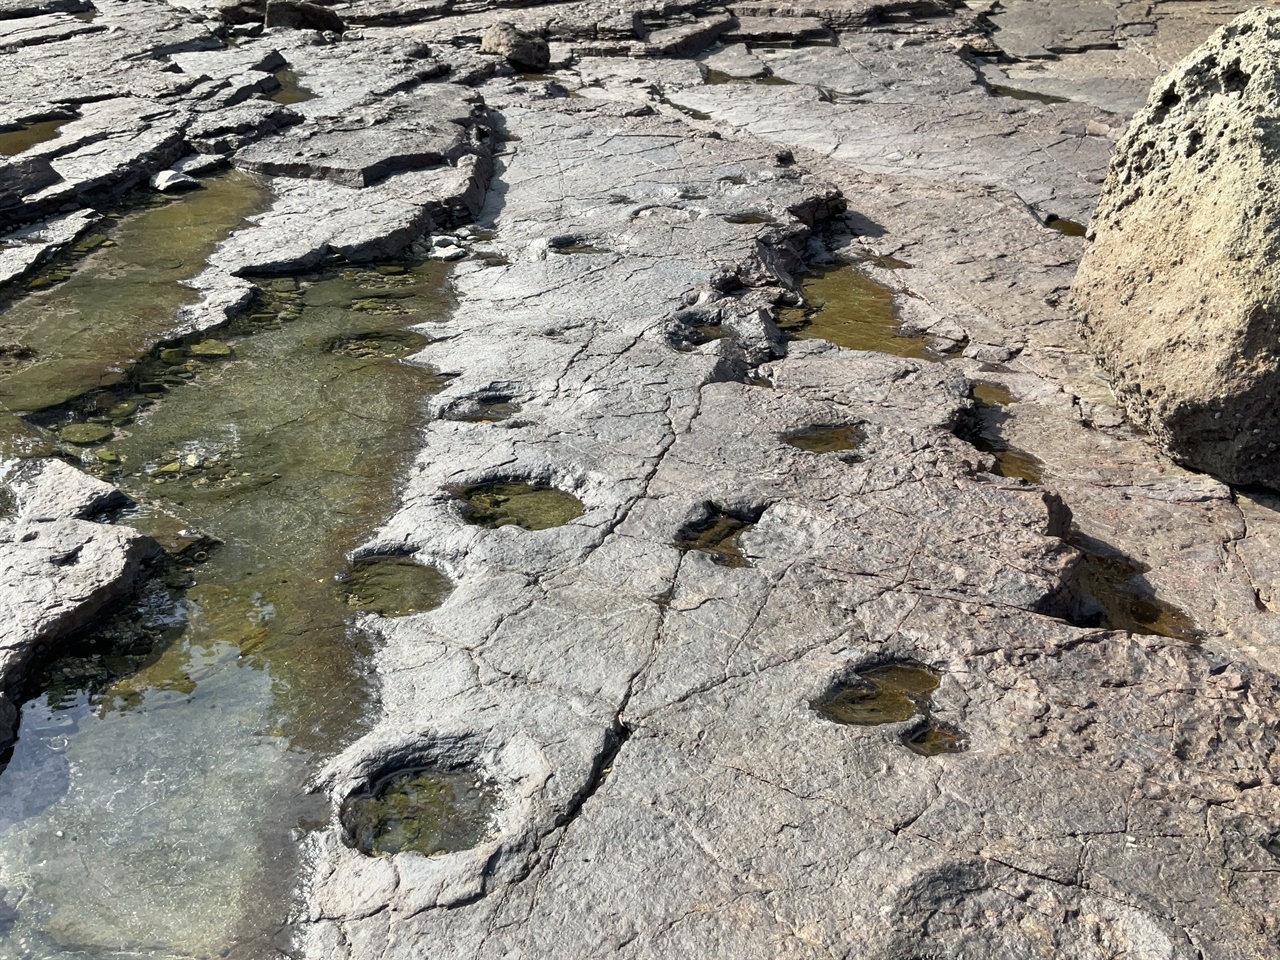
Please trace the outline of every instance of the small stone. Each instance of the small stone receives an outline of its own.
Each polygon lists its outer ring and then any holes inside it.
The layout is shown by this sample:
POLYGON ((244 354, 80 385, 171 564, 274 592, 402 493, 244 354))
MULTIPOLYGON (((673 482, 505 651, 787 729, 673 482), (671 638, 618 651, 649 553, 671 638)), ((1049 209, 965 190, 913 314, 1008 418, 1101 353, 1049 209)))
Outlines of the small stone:
POLYGON ((174 170, 165 170, 154 175, 151 179, 150 183, 154 190, 164 193, 195 189, 200 187, 199 181, 192 177, 174 170))
POLYGON ((462 247, 451 246, 449 247, 442 247, 434 249, 430 256, 433 260, 449 262, 458 260, 463 258, 468 254, 462 247))
POLYGON ((395 265, 380 265, 375 268, 377 273, 384 276, 396 276, 404 274, 406 270, 403 266, 395 265))
POLYGON ((166 364, 174 365, 183 363, 186 358, 186 351, 181 348, 168 348, 160 351, 159 355, 159 359, 166 364))
POLYGON ((89 445, 99 443, 110 438, 115 434, 113 428, 105 424, 87 423, 75 423, 64 426, 59 432, 60 438, 67 442, 79 445, 89 445))

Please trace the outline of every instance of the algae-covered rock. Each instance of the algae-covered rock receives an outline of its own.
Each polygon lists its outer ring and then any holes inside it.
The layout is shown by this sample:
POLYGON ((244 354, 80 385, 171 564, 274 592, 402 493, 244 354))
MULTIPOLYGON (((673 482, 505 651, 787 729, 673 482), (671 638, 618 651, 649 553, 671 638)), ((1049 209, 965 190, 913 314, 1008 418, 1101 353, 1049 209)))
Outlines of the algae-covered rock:
POLYGON ((232 354, 232 348, 223 342, 212 339, 208 339, 195 344, 188 348, 188 353, 192 356, 205 359, 228 357, 232 354))
POLYGON ((91 423, 73 423, 65 426, 60 430, 59 435, 62 440, 77 445, 89 445, 101 442, 112 437, 114 432, 111 426, 105 424, 91 423))
POLYGON ((1280 139, 1280 11, 1258 9, 1224 27, 1157 84, 1117 149, 1092 226, 1093 238, 1072 288, 1086 335, 1130 416, 1177 460, 1231 482, 1280 486, 1280 139))

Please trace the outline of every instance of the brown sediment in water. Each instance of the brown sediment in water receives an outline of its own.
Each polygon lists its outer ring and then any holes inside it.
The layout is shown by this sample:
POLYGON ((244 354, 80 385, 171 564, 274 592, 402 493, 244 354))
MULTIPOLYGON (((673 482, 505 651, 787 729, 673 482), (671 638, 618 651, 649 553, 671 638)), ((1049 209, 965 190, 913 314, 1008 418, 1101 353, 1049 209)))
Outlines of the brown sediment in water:
MULTIPOLYGON (((809 427, 783 435, 784 442, 793 447, 811 453, 840 453, 858 450, 866 441, 867 435, 861 424, 841 424, 809 427)), ((845 455, 846 462, 853 459, 845 455)))
POLYGON ((1083 559, 1076 571, 1073 587, 1086 601, 1092 600, 1096 608, 1075 619, 1079 625, 1165 637, 1193 644, 1202 643, 1206 634, 1190 615, 1157 596, 1144 577, 1150 567, 1074 530, 1066 541, 1081 551, 1083 559))
POLYGON ((56 139, 60 128, 70 121, 66 118, 30 122, 13 129, 0 132, 0 156, 15 156, 35 146, 56 139))
POLYGON ((820 715, 837 723, 864 726, 900 722, 928 711, 932 692, 939 684, 938 675, 921 664, 904 660, 863 670, 849 683, 841 684, 809 705, 820 715))
POLYGON ((1085 237, 1087 230, 1085 225, 1075 221, 1051 215, 1045 221, 1045 226, 1070 237, 1085 237))
POLYGON ((1017 399, 1005 388, 997 384, 977 381, 972 388, 971 395, 976 405, 964 415, 956 428, 956 435, 981 451, 992 455, 995 461, 995 473, 1000 476, 1024 480, 1038 485, 1043 482, 1043 463, 1037 458, 1011 445, 1004 439, 1001 428, 1008 416, 1004 409, 1017 399))
POLYGON ((275 72, 274 76, 280 86, 277 90, 270 94, 269 99, 277 104, 288 105, 306 102, 317 99, 318 95, 303 85, 298 75, 291 68, 285 67, 275 72))
POLYGON ((939 360, 938 355, 929 349, 926 337, 901 335, 901 319, 895 306, 893 292, 853 266, 840 265, 815 268, 801 280, 801 291, 809 306, 805 308, 785 308, 780 312, 779 327, 793 338, 822 339, 844 348, 881 352, 912 359, 939 360))

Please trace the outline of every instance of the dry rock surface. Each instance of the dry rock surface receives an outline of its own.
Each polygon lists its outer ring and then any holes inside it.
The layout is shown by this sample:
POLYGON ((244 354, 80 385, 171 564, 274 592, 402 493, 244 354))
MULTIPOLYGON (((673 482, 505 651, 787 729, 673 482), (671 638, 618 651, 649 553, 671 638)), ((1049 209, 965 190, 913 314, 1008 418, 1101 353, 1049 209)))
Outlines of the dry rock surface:
MULTIPOLYGON (((294 955, 318 960, 406 960, 417 957, 1266 959, 1280 951, 1280 503, 1180 467, 1127 425, 1074 322, 1069 293, 1110 156, 1144 90, 1240 5, 816 0, 808 4, 453 3, 357 0, 325 7, 346 31, 270 25, 270 7, 101 0, 89 22, 51 1, 3 8, 14 22, 0 107, 16 125, 64 117, 54 137, 12 157, 0 209, 24 247, 65 240, 121 192, 169 169, 201 175, 192 154, 262 177, 270 204, 232 232, 190 281, 197 298, 173 329, 204 329, 242 312, 253 300, 252 278, 404 255, 453 261, 454 312, 411 360, 443 375, 396 511, 360 548, 434 564, 454 582, 438 609, 361 624, 381 638, 373 667, 381 696, 368 730, 315 774, 332 817, 298 836, 308 855, 296 888, 294 955), (495 811, 469 849, 429 856, 358 851, 339 811, 387 774, 421 767, 468 771, 495 797, 495 811), (881 338, 861 349, 797 335, 796 311, 826 296, 814 275, 862 277, 880 300, 881 338), (937 684, 926 700, 881 725, 841 724, 821 705, 858 678, 890 665, 924 668, 937 684), (457 493, 487 483, 536 483, 576 496, 582 512, 566 524, 477 526, 457 493), (545 42, 545 69, 494 48, 494 37, 545 42), (732 522, 737 538, 722 551, 696 537, 717 522, 732 522)), ((64 624, 91 599, 50 562, 99 556, 67 568, 126 582, 146 550, 124 527, 65 518, 40 494, 18 491, 3 550, 21 588, 4 596, 22 616, 64 624)), ((102 492, 48 468, 81 509, 102 492)))
POLYGON ((1092 227, 1093 236, 1072 289, 1091 345, 1114 380, 1117 396, 1135 421, 1148 429, 1175 459, 1233 483, 1280 486, 1280 11, 1259 10, 1232 22, 1159 82, 1118 147, 1092 227))

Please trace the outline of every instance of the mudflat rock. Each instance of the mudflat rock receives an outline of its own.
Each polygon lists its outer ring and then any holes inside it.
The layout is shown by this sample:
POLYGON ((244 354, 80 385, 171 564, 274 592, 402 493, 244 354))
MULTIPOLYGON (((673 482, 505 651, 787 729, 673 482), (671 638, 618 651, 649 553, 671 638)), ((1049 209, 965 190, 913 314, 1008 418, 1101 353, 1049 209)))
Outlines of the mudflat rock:
POLYGON ((1280 106, 1280 10, 1255 10, 1223 28, 1158 84, 1118 147, 1093 222, 1093 236, 1072 289, 1088 341, 1114 382, 1115 393, 1131 417, 1177 460, 1232 483, 1280 485, 1280 106))

